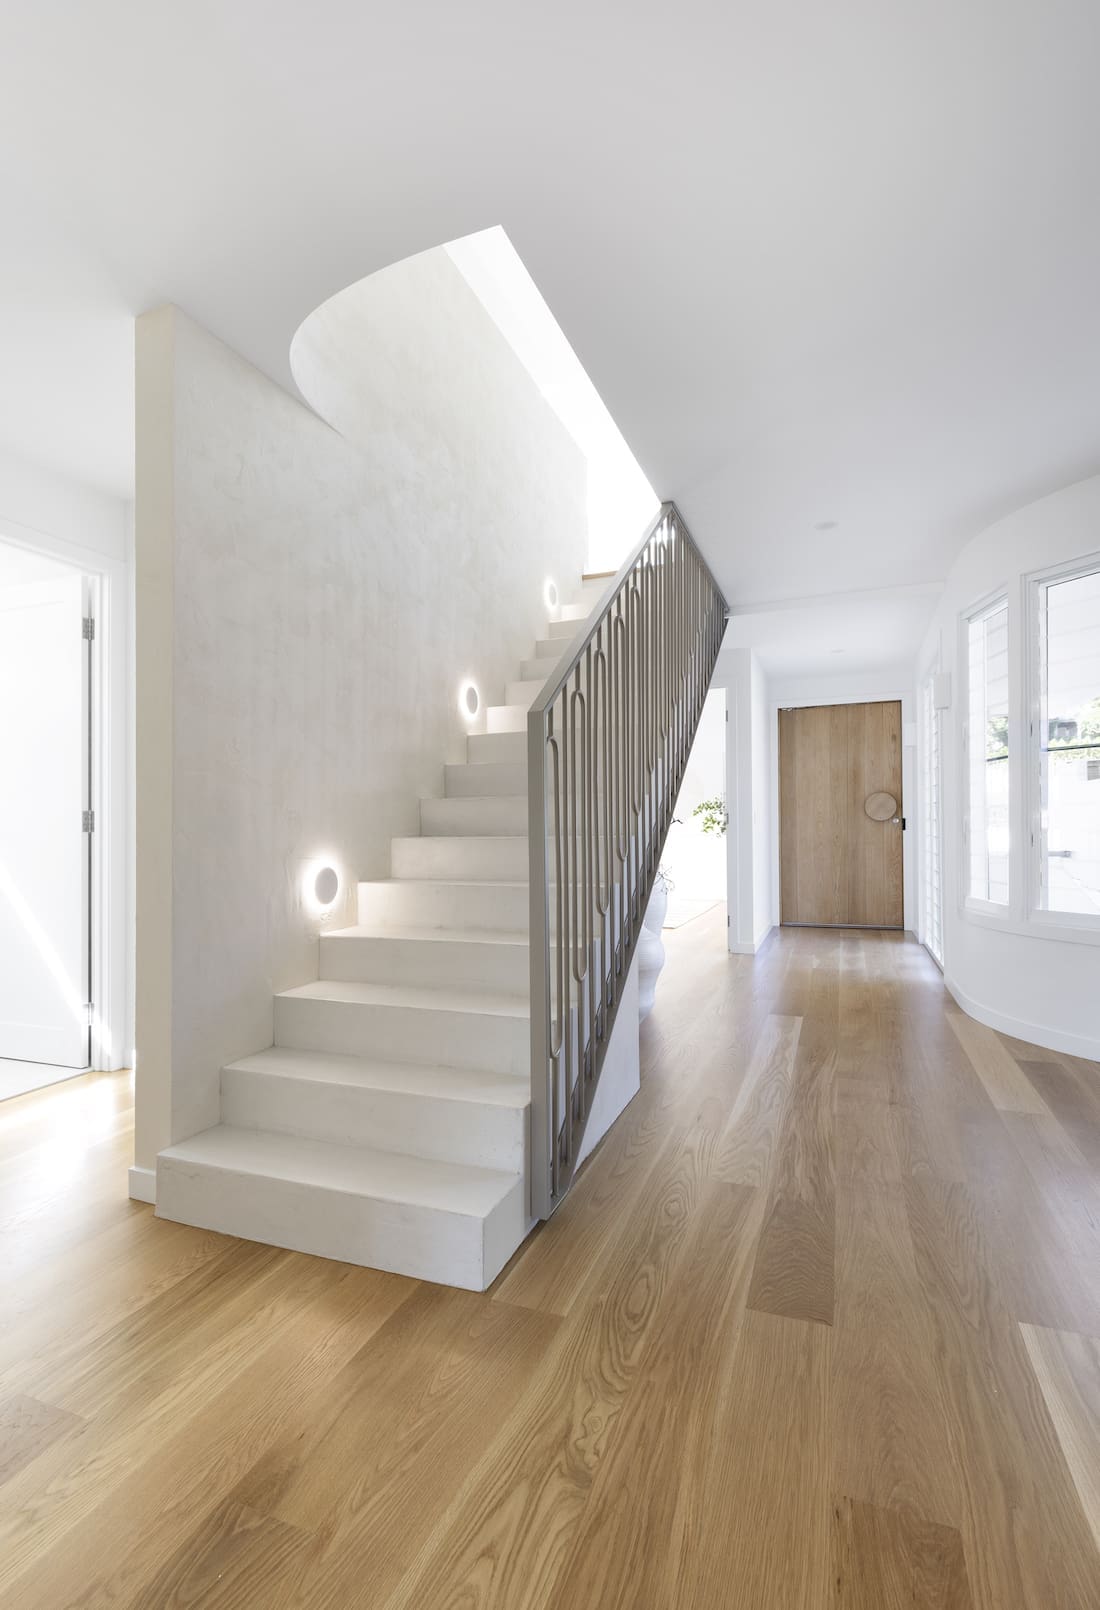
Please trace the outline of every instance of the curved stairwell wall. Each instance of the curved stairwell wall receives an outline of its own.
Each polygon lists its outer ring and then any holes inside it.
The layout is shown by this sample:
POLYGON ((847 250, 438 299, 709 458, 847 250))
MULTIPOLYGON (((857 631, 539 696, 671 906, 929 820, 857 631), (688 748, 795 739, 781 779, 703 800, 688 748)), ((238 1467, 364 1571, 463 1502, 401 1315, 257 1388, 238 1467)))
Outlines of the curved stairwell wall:
MULTIPOLYGON (((163 309, 139 319, 137 554, 138 665, 138 1066, 137 1165, 150 1170, 159 1149, 218 1123, 220 1069, 273 1042, 273 996, 318 978, 318 922, 303 899, 304 868, 321 856, 340 868, 344 886, 328 927, 354 922, 358 881, 388 877, 391 841, 419 833, 418 797, 445 796, 446 763, 465 763, 466 727, 456 707, 459 681, 473 676, 486 704, 500 704, 545 620, 543 580, 579 577, 586 545, 584 459, 443 251, 375 277, 371 296, 357 307, 354 346, 366 366, 343 436, 176 309, 163 309)), ((330 313, 322 327, 339 348, 330 313)))

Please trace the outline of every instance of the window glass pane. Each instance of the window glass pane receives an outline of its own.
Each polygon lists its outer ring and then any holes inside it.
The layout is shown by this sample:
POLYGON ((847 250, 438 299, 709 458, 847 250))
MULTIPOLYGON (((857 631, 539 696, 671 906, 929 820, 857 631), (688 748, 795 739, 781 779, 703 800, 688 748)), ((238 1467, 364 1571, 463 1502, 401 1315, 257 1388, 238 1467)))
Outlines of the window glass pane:
POLYGON ((1040 709, 1039 740, 1041 774, 1040 901, 1045 910, 1100 915, 1100 570, 1040 587, 1040 709))
POLYGON ((1009 897, 1009 743, 1008 720, 1008 603, 1000 603, 968 623, 969 657, 969 802, 970 858, 969 893, 975 898, 1006 905, 1009 897))

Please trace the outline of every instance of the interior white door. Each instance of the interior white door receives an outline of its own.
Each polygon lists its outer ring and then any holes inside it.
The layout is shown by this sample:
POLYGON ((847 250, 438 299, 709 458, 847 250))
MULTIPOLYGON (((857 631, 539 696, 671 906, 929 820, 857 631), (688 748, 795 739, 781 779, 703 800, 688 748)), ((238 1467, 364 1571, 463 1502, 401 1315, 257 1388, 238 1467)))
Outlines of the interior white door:
POLYGON ((89 852, 82 819, 87 799, 89 743, 88 698, 88 651, 83 632, 85 578, 75 572, 42 581, 0 587, 0 1057, 78 1067, 88 1065, 89 893, 89 852))

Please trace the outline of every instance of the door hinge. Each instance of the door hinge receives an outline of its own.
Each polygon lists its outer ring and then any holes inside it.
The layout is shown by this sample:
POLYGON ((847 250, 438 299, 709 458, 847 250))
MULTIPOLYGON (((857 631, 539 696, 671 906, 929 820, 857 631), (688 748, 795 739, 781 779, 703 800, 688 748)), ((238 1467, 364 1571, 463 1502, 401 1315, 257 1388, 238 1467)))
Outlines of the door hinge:
POLYGON ((94 1003, 88 1001, 84 1006, 86 1026, 92 1027, 94 1019, 94 1003))
POLYGON ((95 639, 95 622, 93 617, 84 617, 82 621, 82 639, 90 641, 95 639))
POLYGON ((84 810, 82 813, 82 831, 88 833, 94 832, 95 828, 95 814, 94 810, 84 810))

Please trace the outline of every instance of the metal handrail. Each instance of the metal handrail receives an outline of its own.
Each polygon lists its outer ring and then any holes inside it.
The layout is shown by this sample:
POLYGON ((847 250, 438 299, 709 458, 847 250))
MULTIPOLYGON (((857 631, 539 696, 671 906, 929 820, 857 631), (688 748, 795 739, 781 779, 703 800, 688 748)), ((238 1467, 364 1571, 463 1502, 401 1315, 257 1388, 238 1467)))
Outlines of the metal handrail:
POLYGON ((684 771, 729 614, 727 602, 674 505, 666 502, 566 649, 528 713, 532 1118, 532 1213, 547 1218, 568 1191, 684 771))

